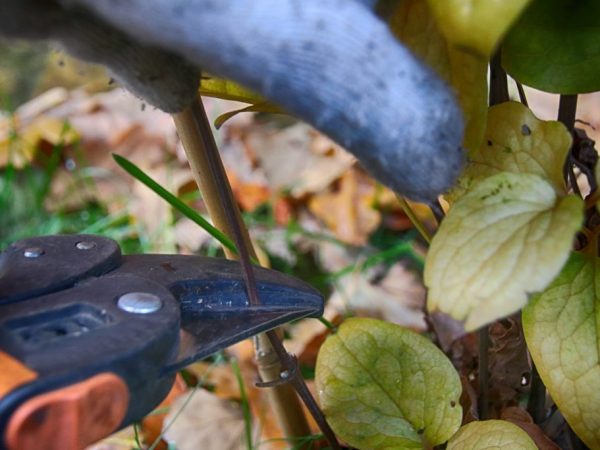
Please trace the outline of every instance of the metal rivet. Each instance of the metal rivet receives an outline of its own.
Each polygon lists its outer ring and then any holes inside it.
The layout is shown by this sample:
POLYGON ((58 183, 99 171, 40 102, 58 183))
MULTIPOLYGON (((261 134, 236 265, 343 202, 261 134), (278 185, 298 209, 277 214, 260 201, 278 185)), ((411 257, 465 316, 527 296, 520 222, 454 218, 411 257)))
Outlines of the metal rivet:
POLYGON ((162 300, 157 295, 145 292, 130 292, 119 297, 117 304, 119 308, 127 312, 138 314, 149 314, 158 311, 162 306, 162 300))
POLYGON ((289 370, 285 370, 280 373, 280 377, 283 379, 286 379, 290 377, 290 372, 289 370))
POLYGON ((43 249, 39 247, 31 247, 26 249, 25 249, 23 253, 23 256, 27 258, 37 258, 41 256, 45 253, 44 249, 43 249))
POLYGON ((96 243, 92 241, 79 241, 81 242, 77 242, 76 247, 77 249, 82 250, 88 250, 92 249, 96 247, 96 243))

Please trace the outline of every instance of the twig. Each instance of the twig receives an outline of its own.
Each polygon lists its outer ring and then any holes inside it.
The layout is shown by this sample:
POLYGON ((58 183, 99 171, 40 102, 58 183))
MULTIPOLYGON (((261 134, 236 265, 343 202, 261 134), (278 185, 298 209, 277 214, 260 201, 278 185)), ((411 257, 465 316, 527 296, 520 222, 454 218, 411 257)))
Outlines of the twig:
POLYGON ((444 219, 445 215, 443 208, 438 198, 435 201, 429 204, 429 207, 436 220, 438 224, 438 226, 441 225, 442 220, 444 219))
POLYGON ((571 133, 573 132, 575 123, 577 104, 578 95, 561 95, 560 98, 558 116, 558 120, 564 124, 571 133))
POLYGON ((488 418, 489 410, 489 380, 488 357, 488 352, 490 344, 489 331, 488 326, 485 326, 479 330, 478 334, 479 340, 478 344, 479 350, 478 366, 479 388, 478 410, 480 420, 484 420, 488 418))
MULTIPOLYGON (((487 419, 489 412, 489 379, 488 352, 490 345, 489 330, 489 326, 485 326, 478 331, 478 341, 479 353, 478 364, 479 392, 478 405, 480 420, 487 419)), ((501 65, 501 56, 499 50, 492 58, 490 62, 490 87, 489 102, 490 106, 508 101, 509 99, 507 76, 501 65)))
MULTIPOLYGON (((577 103, 578 95, 561 95, 560 97, 558 115, 558 120, 565 125, 569 133, 573 134, 576 116, 577 103)), ((577 181, 573 166, 572 146, 569 150, 569 155, 565 161, 564 174, 574 193, 581 197, 581 193, 577 181)))
POLYGON ((492 58, 490 65, 490 87, 489 102, 490 106, 505 102, 509 100, 508 84, 506 72, 504 70, 501 66, 501 56, 499 50, 492 58))
MULTIPOLYGON (((253 251, 247 231, 243 223, 224 170, 206 113, 200 100, 198 98, 191 106, 182 112, 174 115, 174 119, 195 177, 207 204, 207 208, 217 226, 233 239, 236 244, 242 266, 250 304, 255 305, 260 303, 256 288, 253 269, 250 259, 253 251)), ((275 389, 270 392, 270 397, 275 400, 274 409, 287 437, 303 436, 309 434, 309 429, 296 396, 289 392, 291 386, 278 383, 285 372, 294 370, 295 360, 287 353, 275 331, 271 331, 266 334, 267 339, 257 338, 258 347, 257 356, 261 378, 267 383, 273 383, 275 389), (267 358, 274 351, 280 362, 278 366, 271 357, 261 368, 261 358, 267 358), (268 341, 273 348, 265 347, 268 341)), ((335 449, 339 448, 334 434, 327 424, 321 412, 301 377, 294 371, 295 375, 289 380, 305 403, 328 440, 331 447, 335 449)), ((235 256, 227 252, 230 259, 235 256)))
POLYGON ((518 92, 520 101, 524 106, 528 107, 528 103, 524 89, 521 83, 515 80, 515 82, 518 92))
POLYGON ((543 422, 546 418, 546 409, 545 405, 546 397, 546 389, 544 384, 535 365, 532 360, 531 384, 530 387, 530 394, 527 406, 527 410, 533 419, 534 423, 539 424, 543 422))

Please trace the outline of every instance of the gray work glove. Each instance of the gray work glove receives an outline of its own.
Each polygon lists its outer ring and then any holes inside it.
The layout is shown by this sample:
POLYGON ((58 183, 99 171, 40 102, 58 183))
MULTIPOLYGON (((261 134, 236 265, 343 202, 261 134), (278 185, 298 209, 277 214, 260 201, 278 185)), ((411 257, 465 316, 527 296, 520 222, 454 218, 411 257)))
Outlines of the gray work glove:
POLYGON ((462 149, 463 121, 461 112, 449 87, 395 39, 386 26, 371 10, 374 0, 0 0, 0 35, 33 39, 50 39, 58 41, 75 56, 107 65, 127 88, 157 107, 168 112, 181 111, 192 101, 196 93, 200 69, 235 81, 259 93, 317 128, 352 152, 375 178, 401 194, 416 200, 430 201, 450 187, 460 172, 464 158, 462 149))

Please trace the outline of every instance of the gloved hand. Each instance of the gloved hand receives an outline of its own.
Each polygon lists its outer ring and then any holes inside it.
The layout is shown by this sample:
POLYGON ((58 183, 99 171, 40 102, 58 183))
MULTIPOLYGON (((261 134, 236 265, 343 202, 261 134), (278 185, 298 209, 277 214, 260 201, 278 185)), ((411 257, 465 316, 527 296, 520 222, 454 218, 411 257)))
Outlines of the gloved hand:
POLYGON ((200 69, 235 81, 261 94, 317 128, 352 152, 375 178, 401 194, 416 200, 429 201, 451 186, 461 169, 464 157, 461 147, 463 128, 462 114, 449 87, 396 40, 385 25, 371 10, 374 0, 39 0, 3 0, 0 4, 0 34, 16 37, 57 40, 76 56, 107 65, 127 88, 153 105, 168 112, 176 112, 185 108, 195 97, 200 69))

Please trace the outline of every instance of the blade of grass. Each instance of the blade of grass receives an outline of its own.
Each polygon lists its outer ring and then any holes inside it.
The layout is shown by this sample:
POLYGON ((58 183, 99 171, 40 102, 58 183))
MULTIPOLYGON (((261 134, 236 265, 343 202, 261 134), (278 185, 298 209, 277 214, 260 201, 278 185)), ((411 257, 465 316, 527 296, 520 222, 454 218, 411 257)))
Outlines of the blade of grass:
POLYGON ((149 176, 141 169, 129 160, 117 154, 112 154, 113 158, 119 166, 136 179, 141 182, 166 201, 174 208, 182 214, 200 226, 225 247, 237 255, 237 250, 233 242, 223 233, 211 224, 193 209, 163 187, 149 176))
POLYGON ((249 450, 253 450, 252 425, 252 420, 248 397, 246 391, 244 383, 240 369, 236 359, 231 357, 230 361, 231 367, 237 381, 240 390, 241 404, 244 420, 246 440, 246 448, 249 450))

